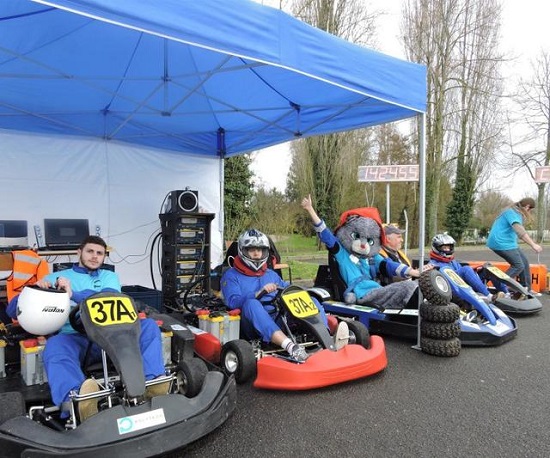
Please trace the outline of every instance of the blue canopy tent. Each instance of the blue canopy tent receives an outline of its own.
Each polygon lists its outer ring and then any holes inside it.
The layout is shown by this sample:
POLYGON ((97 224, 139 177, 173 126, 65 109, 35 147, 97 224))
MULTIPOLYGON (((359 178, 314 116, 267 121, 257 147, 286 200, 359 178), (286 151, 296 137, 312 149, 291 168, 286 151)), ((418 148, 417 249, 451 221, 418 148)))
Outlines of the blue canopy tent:
MULTIPOLYGON (((172 155, 197 156, 217 159, 247 152, 301 137, 344 131, 422 115, 426 105, 426 70, 424 66, 394 58, 350 43, 307 25, 280 11, 245 0, 57 0, 51 1, 3 0, 0 4, 0 130, 69 139, 81 138, 100 142, 166 151, 172 155)), ((0 191, 14 186, 12 177, 21 172, 6 150, 0 149, 0 157, 8 166, 0 176, 0 191)), ((114 194, 110 181, 104 194, 114 194)))

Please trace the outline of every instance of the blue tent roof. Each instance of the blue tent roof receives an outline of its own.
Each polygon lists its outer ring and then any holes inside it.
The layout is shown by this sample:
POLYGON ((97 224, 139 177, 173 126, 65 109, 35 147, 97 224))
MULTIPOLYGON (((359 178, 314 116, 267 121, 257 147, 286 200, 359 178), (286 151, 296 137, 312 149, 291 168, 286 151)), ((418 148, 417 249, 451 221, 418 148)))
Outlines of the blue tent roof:
POLYGON ((220 154, 232 155, 306 136, 343 131, 403 119, 425 111, 426 97, 426 70, 424 66, 397 59, 350 43, 309 26, 280 11, 245 0, 56 0, 45 2, 32 2, 28 0, 2 0, 0 6, 0 128, 43 133, 95 137, 178 151, 216 156, 220 154))

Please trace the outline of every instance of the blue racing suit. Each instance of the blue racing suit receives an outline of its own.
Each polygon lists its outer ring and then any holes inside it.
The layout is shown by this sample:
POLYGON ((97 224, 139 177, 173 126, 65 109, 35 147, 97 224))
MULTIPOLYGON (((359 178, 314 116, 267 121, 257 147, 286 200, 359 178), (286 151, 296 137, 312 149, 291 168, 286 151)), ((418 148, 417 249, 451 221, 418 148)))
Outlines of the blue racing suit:
MULTIPOLYGON (((468 265, 461 265, 458 261, 451 259, 445 260, 438 258, 434 258, 438 255, 432 252, 430 254, 430 263, 438 267, 447 266, 454 270, 474 291, 487 297, 491 295, 491 293, 478 274, 474 271, 472 267, 468 265)), ((506 293, 509 292, 504 284, 494 279, 495 286, 497 290, 506 293)))
MULTIPOLYGON (((242 320, 241 325, 244 332, 250 339, 259 334, 264 342, 269 343, 274 332, 281 330, 274 320, 276 311, 271 303, 277 292, 266 294, 260 300, 255 298, 255 294, 264 286, 270 283, 274 283, 282 287, 289 286, 277 273, 270 269, 265 270, 264 274, 259 276, 249 276, 232 267, 223 274, 221 282, 222 294, 226 305, 231 309, 241 309, 242 320)), ((324 323, 328 328, 327 319, 324 310, 316 299, 311 298, 318 308, 324 323)))
MULTIPOLYGON (((46 371, 51 392, 52 400, 55 405, 60 405, 69 399, 70 390, 78 390, 85 379, 81 366, 88 350, 90 341, 85 335, 80 334, 72 328, 68 321, 61 329, 59 333, 47 339, 43 355, 44 366, 46 371)), ((49 274, 43 280, 47 281, 54 285, 60 276, 70 280, 72 294, 70 306, 74 306, 94 294, 101 292, 120 292, 121 288, 117 275, 113 272, 101 269, 91 272, 75 263, 71 269, 49 274)), ((165 374, 162 352, 162 343, 160 331, 155 321, 151 319, 140 320, 141 327, 140 348, 143 359, 143 366, 146 380, 165 374)), ((99 345, 93 344, 88 355, 90 362, 99 361, 101 357, 101 351, 99 345)), ((12 318, 16 318, 17 297, 10 302, 9 312, 12 318)))

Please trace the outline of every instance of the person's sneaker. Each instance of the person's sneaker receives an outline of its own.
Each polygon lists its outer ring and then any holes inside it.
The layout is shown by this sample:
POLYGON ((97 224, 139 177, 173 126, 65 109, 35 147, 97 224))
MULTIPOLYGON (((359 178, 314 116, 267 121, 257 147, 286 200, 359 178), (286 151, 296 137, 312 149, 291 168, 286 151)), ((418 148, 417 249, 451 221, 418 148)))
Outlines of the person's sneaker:
POLYGON ((290 356, 297 362, 304 362, 309 358, 309 354, 306 352, 304 348, 297 344, 293 344, 289 352, 290 356))
POLYGON ((147 386, 145 393, 145 398, 150 399, 154 397, 168 394, 170 387, 171 382, 169 379, 168 381, 147 386))
POLYGON ((492 296, 492 301, 493 303, 500 299, 502 299, 506 297, 506 293, 505 293, 501 291, 498 292, 492 296))
POLYGON ((493 296, 490 294, 486 296, 482 295, 480 296, 483 301, 488 304, 493 302, 493 296))
POLYGON ((334 336, 335 346, 336 350, 339 350, 348 344, 349 340, 349 327, 345 321, 339 321, 338 327, 334 336))
MULTIPOLYGON (((98 399, 97 398, 93 399, 85 400, 79 402, 78 405, 79 417, 81 422, 98 413, 98 399)), ((86 379, 82 384, 80 388, 79 395, 85 395, 93 393, 99 391, 99 386, 95 379, 86 379)))
POLYGON ((478 314, 476 310, 472 310, 466 314, 464 318, 464 320, 468 322, 472 322, 477 318, 478 314))
POLYGON ((529 292, 532 296, 536 297, 540 297, 543 295, 539 292, 537 292, 533 290, 529 290, 529 292))

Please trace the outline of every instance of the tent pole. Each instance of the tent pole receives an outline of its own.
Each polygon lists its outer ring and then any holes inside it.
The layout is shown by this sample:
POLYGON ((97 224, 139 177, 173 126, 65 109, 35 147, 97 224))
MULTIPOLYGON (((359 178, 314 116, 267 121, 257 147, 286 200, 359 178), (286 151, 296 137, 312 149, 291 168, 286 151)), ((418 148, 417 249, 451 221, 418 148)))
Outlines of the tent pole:
MULTIPOLYGON (((420 185, 419 210, 419 269, 423 269, 424 261, 425 220, 426 176, 425 126, 426 127, 426 113, 421 113, 418 118, 419 140, 419 181, 420 185)), ((418 314, 417 329, 417 340, 416 349, 421 349, 420 339, 421 333, 420 331, 421 323, 420 313, 418 314)), ((419 301, 418 308, 420 312, 420 303, 422 300, 419 294, 419 301)))

